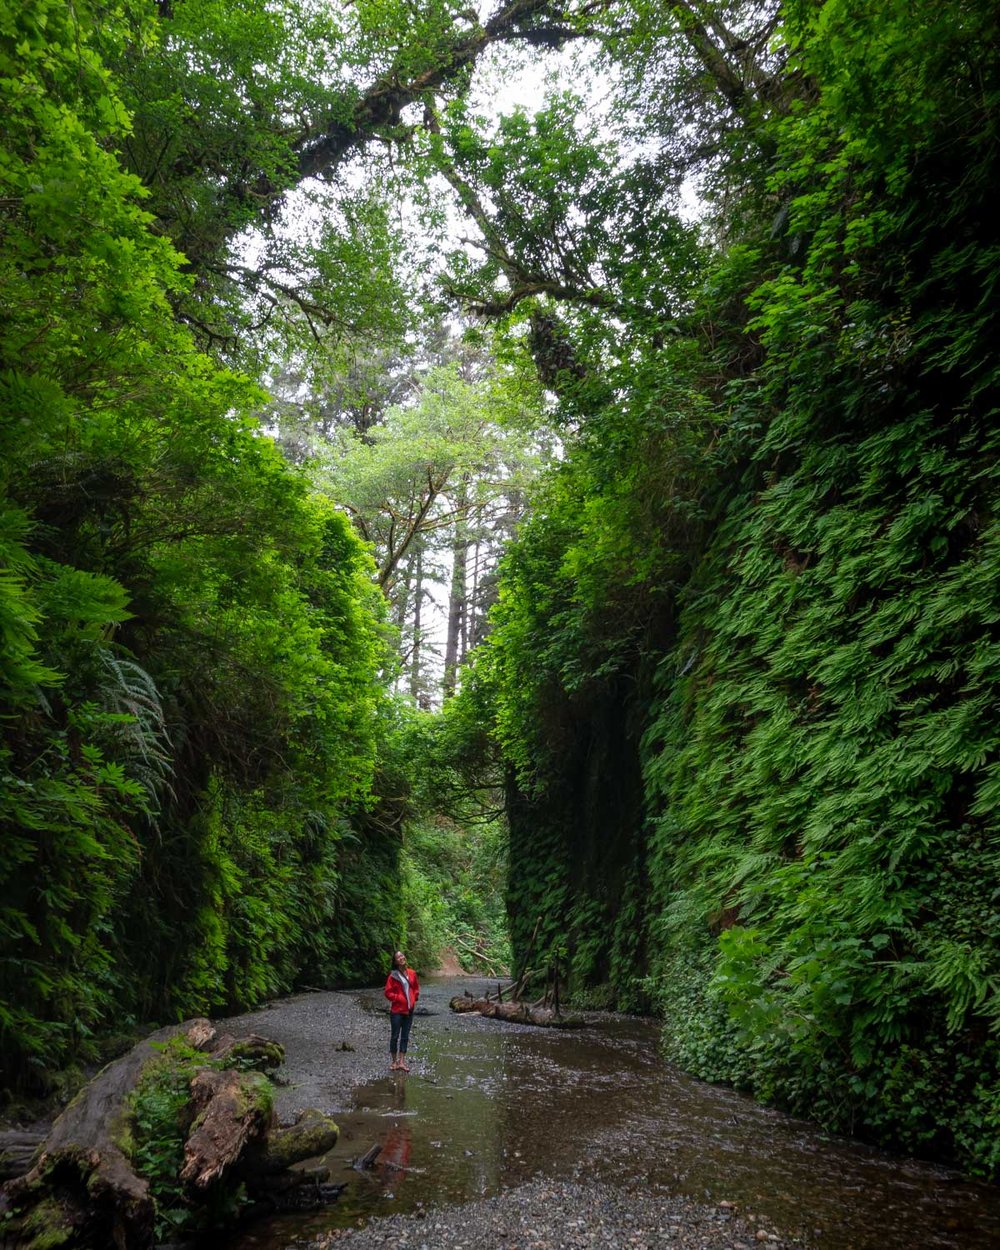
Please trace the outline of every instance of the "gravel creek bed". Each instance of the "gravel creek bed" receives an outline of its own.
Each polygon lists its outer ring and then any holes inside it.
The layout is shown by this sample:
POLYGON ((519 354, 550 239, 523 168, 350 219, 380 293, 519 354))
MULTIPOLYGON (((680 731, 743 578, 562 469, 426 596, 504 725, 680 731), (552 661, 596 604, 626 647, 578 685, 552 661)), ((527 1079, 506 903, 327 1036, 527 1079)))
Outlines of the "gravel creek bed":
POLYGON ((256 1033, 282 1043, 286 1053, 281 1086, 276 1093, 276 1109, 280 1120, 290 1121, 298 1110, 314 1108, 333 1115, 351 1107, 354 1089, 383 1074, 386 1066, 386 1022, 376 1014, 383 1007, 374 991, 328 991, 295 995, 250 1013, 217 1022, 217 1027, 238 1034, 256 1033))
POLYGON ((499 1246, 507 1250, 580 1250, 620 1248, 624 1250, 661 1250, 662 1246, 685 1250, 760 1250, 799 1243, 784 1240, 776 1231, 723 1207, 711 1207, 676 1198, 603 1185, 533 1182, 489 1199, 408 1217, 394 1216, 375 1220, 363 1229, 332 1230, 311 1244, 319 1248, 344 1245, 359 1250, 390 1245, 402 1250, 471 1250, 499 1246))

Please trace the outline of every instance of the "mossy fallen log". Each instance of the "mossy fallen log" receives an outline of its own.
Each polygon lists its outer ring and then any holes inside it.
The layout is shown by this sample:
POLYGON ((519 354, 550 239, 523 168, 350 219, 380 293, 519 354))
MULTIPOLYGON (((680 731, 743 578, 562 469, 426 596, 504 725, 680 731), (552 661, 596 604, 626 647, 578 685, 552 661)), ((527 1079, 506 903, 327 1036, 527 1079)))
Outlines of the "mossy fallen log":
POLYGON ((484 1017, 540 1027, 567 1029, 579 1028, 585 1025, 584 1019, 577 1015, 564 1015, 552 1008, 515 1001, 502 1002, 489 998, 475 998, 467 996, 455 996, 450 1001, 451 1010, 460 1013, 477 1013, 484 1017))
POLYGON ((159 1048, 177 1036, 198 1049, 216 1035, 207 1021, 197 1020, 159 1030, 105 1068, 80 1091, 54 1123, 31 1170, 3 1187, 1 1208, 14 1217, 6 1232, 27 1249, 55 1246, 145 1247, 152 1244, 155 1208, 148 1182, 135 1171, 127 1153, 129 1111, 126 1103, 145 1066, 162 1054, 159 1048))
MULTIPOLYGON (((284 1130, 275 1125, 271 1082, 254 1068, 274 1069, 284 1056, 280 1047, 266 1039, 219 1037, 207 1020, 197 1020, 158 1031, 99 1073, 62 1113, 45 1139, 29 1172, 0 1189, 0 1213, 5 1214, 5 1245, 25 1250, 47 1250, 57 1246, 72 1250, 148 1250, 158 1238, 177 1229, 194 1231, 210 1222, 210 1213, 235 1209, 237 1193, 266 1192, 283 1169, 330 1148, 337 1138, 336 1124, 317 1113, 284 1130)), ((316 1184, 315 1176, 292 1174, 288 1186, 316 1184)))

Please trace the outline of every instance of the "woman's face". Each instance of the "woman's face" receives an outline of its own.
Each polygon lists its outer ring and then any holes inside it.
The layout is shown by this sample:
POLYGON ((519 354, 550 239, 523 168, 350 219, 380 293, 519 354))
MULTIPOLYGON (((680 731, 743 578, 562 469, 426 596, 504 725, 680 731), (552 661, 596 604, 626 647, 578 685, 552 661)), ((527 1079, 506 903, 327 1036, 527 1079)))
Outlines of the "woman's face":
POLYGON ((405 968, 407 963, 405 955, 401 951, 397 951, 394 956, 394 966, 401 970, 405 968))

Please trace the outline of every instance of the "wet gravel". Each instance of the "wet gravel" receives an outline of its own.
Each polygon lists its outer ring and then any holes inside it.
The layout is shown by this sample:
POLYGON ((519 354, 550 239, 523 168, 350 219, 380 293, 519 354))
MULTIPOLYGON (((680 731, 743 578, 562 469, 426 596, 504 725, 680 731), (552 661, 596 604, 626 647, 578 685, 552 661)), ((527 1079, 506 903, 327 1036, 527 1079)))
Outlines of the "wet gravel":
POLYGON ((485 1246, 516 1250, 673 1250, 775 1250, 804 1244, 781 1236, 780 1232, 750 1212, 741 1212, 730 1204, 704 1205, 663 1193, 609 1186, 536 1181, 484 1200, 413 1215, 374 1219, 365 1228, 331 1230, 314 1241, 299 1243, 303 1250, 322 1250, 342 1246, 362 1250, 391 1245, 398 1250, 477 1250, 485 1246))
MULTIPOLYGON (((256 1033, 281 1043, 285 1050, 285 1065, 280 1075, 275 1107, 281 1122, 291 1122, 298 1111, 311 1108, 334 1115, 351 1107, 354 1088, 384 1074, 388 1064, 388 1009, 378 990, 302 993, 256 1011, 216 1022, 217 1028, 241 1035, 256 1033)), ((418 1007, 416 1015, 427 1014, 418 1007)))
POLYGON ((285 1084, 276 1101, 282 1120, 309 1106, 332 1114, 342 1129, 339 1143, 322 1161, 341 1194, 329 1207, 282 1211, 243 1226, 211 1250, 327 1250, 342 1243, 351 1250, 388 1246, 409 1250, 640 1250, 761 1250, 809 1246, 810 1250, 996 1250, 1000 1245, 1000 1189, 970 1183, 938 1166, 894 1157, 754 1103, 735 1091, 703 1084, 658 1060, 655 1022, 624 1017, 591 1018, 578 1033, 542 1030, 450 1013, 448 998, 466 986, 478 994, 482 981, 439 978, 425 980, 411 1044, 411 1075, 388 1072, 388 1017, 381 990, 301 994, 257 1012, 222 1022, 229 1030, 267 1035, 286 1046, 285 1084), (372 1167, 356 1166, 373 1144, 382 1147, 372 1167))

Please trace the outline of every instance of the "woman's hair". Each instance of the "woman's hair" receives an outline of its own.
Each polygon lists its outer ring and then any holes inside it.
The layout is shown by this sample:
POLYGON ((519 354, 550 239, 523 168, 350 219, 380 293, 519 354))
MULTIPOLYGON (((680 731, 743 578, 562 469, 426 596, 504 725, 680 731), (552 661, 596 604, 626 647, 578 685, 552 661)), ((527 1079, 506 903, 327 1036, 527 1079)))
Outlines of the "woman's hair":
POLYGON ((397 949, 392 954, 390 962, 389 974, 398 969, 397 968, 396 957, 401 954, 405 957, 405 953, 401 950, 397 949))

